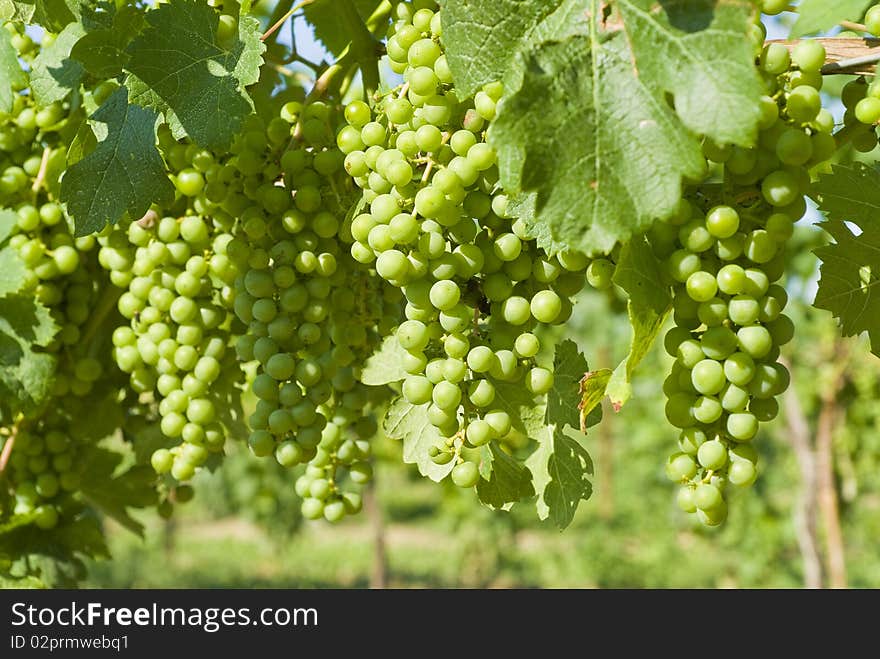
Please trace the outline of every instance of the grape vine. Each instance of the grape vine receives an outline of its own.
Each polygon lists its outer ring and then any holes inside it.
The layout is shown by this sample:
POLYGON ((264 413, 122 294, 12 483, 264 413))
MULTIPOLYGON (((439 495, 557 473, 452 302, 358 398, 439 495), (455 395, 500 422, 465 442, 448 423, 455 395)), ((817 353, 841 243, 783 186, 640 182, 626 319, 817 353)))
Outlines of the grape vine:
MULTIPOLYGON (((338 522, 361 511, 377 436, 400 440, 401 459, 435 482, 447 479, 494 509, 533 503, 540 519, 565 527, 592 490, 592 461, 583 442, 606 395, 617 413, 635 395, 639 364, 661 334, 670 369, 663 385, 668 423, 678 431, 678 447, 665 464, 681 509, 707 526, 718 526, 737 509, 726 495, 757 481, 762 425, 774 421, 791 378, 783 360, 796 328, 787 314, 794 226, 817 204, 829 219, 815 306, 833 311, 846 335, 867 332, 877 353, 876 234, 866 224, 876 175, 848 160, 869 159, 879 143, 880 87, 872 73, 878 59, 842 35, 853 58, 837 57, 833 39, 767 40, 768 17, 792 10, 788 2, 700 0, 687 10, 663 6, 644 17, 633 3, 608 2, 601 15, 534 0, 345 3, 344 21, 334 21, 325 3, 274 3, 269 10, 233 0, 170 0, 154 8, 131 2, 82 8, 80 15, 46 17, 18 7, 0 29, 0 515, 0 584, 41 578, 33 557, 50 558, 74 584, 86 557, 105 553, 99 516, 110 516, 137 533, 143 529, 130 511, 154 506, 165 517, 198 492, 199 474, 220 469, 233 442, 276 477, 286 473, 304 519, 338 522), (566 322, 589 294, 626 308, 632 329, 629 355, 612 371, 603 346, 579 345, 566 322), (325 62, 309 61, 284 25, 300 8, 325 50, 325 62), (841 88, 838 116, 829 75, 854 74, 841 88)), ((795 38, 843 27, 857 36, 880 33, 880 6, 850 17, 802 5, 793 28, 795 38)))

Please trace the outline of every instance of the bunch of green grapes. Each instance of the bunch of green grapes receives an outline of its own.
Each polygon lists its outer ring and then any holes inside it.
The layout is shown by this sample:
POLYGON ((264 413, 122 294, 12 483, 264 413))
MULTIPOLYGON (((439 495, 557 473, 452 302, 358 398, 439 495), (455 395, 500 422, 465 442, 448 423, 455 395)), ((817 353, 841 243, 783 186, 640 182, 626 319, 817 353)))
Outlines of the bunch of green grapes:
POLYGON ((220 419, 225 406, 221 384, 239 380, 240 370, 231 348, 233 288, 237 270, 226 250, 233 239, 231 231, 236 218, 218 206, 213 186, 225 190, 223 178, 229 171, 209 152, 190 144, 177 143, 165 129, 159 137, 177 192, 177 200, 170 209, 153 209, 137 221, 126 220, 100 234, 99 262, 110 272, 110 281, 124 290, 118 300, 118 310, 127 322, 113 331, 113 355, 119 368, 130 376, 130 387, 137 393, 156 397, 162 434, 178 443, 172 449, 158 449, 152 457, 152 465, 159 474, 169 473, 177 481, 187 481, 212 453, 222 452, 227 433, 220 419))
MULTIPOLYGON (((8 242, 26 268, 26 279, 17 295, 34 298, 48 309, 58 329, 46 350, 57 358, 52 389, 45 405, 9 421, 0 433, 14 443, 10 457, 8 479, 14 490, 14 514, 38 513, 34 522, 41 528, 53 528, 59 519, 58 503, 65 493, 78 489, 82 442, 73 439, 71 429, 84 397, 92 394, 105 371, 96 330, 101 318, 101 288, 94 237, 74 238, 64 211, 54 194, 67 157, 61 132, 67 126, 72 109, 59 101, 39 110, 26 90, 26 77, 12 87, 15 94, 10 112, 0 117, 0 206, 16 213, 8 242)), ((4 25, 21 60, 30 64, 40 49, 20 27, 9 22, 4 25)))
POLYGON ((506 437, 511 431, 511 417, 496 401, 496 383, 519 384, 535 395, 546 394, 553 386, 553 372, 536 361, 542 344, 534 331, 539 324, 562 324, 572 312, 569 298, 583 287, 588 264, 596 285, 607 286, 613 266, 604 259, 591 264, 584 255, 570 251, 551 257, 538 248, 521 221, 514 221, 507 212, 507 197, 499 190, 495 150, 486 142, 486 132, 502 93, 501 84, 489 84, 469 102, 458 99, 440 40, 440 15, 434 3, 400 3, 386 46, 392 69, 403 75, 405 83, 379 101, 373 112, 363 101, 351 102, 344 111, 348 125, 339 132, 336 142, 345 155, 345 169, 362 190, 363 211, 350 222, 351 254, 360 263, 372 266, 381 278, 404 291, 406 320, 396 330, 400 345, 406 349, 403 396, 412 405, 427 405, 428 418, 446 440, 430 450, 435 463, 457 462, 450 475, 461 488, 474 486, 479 478, 474 448, 506 437))
POLYGON ((821 108, 819 70, 825 59, 824 48, 817 42, 804 42, 792 51, 776 43, 764 48, 759 62, 769 94, 761 101, 760 137, 756 149, 705 144, 707 160, 724 167, 725 184, 720 199, 711 186, 696 187, 680 207, 680 211, 655 233, 655 248, 666 257, 674 285, 674 326, 665 337, 665 348, 676 360, 663 388, 667 396, 666 415, 671 424, 681 429, 678 450, 667 462, 667 476, 683 484, 678 497, 679 505, 708 525, 719 525, 728 514, 724 496, 726 484, 746 488, 756 480, 758 455, 752 444, 761 423, 772 420, 780 409, 775 398, 789 386, 789 372, 778 361, 780 346, 791 340, 794 330, 792 320, 782 313, 788 299, 784 287, 776 283, 783 276, 785 243, 792 235, 793 225, 806 211, 804 196, 810 183, 809 169, 824 162, 835 152, 831 113, 821 108))
POLYGON ((251 431, 248 443, 254 455, 273 458, 286 467, 308 464, 305 474, 297 481, 296 490, 303 498, 303 516, 337 521, 362 507, 358 488, 371 478, 369 439, 376 433, 376 422, 369 411, 380 392, 359 383, 359 367, 397 322, 401 296, 392 286, 383 288, 350 257, 339 233, 350 199, 351 184, 342 168, 343 156, 333 144, 337 110, 329 103, 289 101, 267 124, 255 116, 232 148, 228 166, 234 169, 226 199, 221 204, 239 218, 234 242, 229 245, 230 255, 241 271, 234 283, 236 316, 248 327, 236 345, 240 360, 258 364, 250 387, 258 402, 248 421, 251 431))
POLYGON ((842 100, 846 109, 844 116, 844 125, 849 135, 849 141, 855 150, 864 153, 872 151, 878 145, 877 124, 880 119, 880 84, 874 78, 869 84, 863 76, 844 85, 842 92, 842 100))

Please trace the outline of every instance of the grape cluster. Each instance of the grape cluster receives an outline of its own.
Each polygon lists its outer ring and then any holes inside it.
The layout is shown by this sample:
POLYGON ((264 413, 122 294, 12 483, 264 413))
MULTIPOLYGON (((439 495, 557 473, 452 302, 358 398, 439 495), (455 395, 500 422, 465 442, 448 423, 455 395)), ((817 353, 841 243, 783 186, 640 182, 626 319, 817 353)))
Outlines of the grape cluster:
POLYGON ((670 423, 680 429, 679 451, 670 457, 666 467, 668 478, 683 484, 678 497, 679 506, 708 525, 719 525, 728 515, 724 495, 726 484, 743 487, 751 485, 757 476, 758 455, 751 443, 761 423, 772 420, 779 412, 776 397, 789 386, 789 372, 778 361, 780 347, 792 339, 794 328, 791 319, 782 313, 787 301, 786 290, 776 283, 784 273, 786 241, 792 236, 794 222, 805 213, 804 195, 810 182, 808 169, 827 160, 834 153, 833 119, 822 107, 818 91, 825 54, 822 44, 807 41, 790 52, 778 43, 766 46, 761 53, 760 65, 769 93, 762 101, 759 144, 756 148, 721 146, 705 141, 704 152, 710 162, 724 167, 724 193, 707 186, 691 189, 675 215, 652 232, 654 248, 667 260, 669 276, 674 283, 674 326, 665 337, 665 349, 676 359, 663 388, 667 396, 666 415, 670 423))
MULTIPOLYGON (((16 295, 33 298, 48 309, 59 331, 45 349, 57 358, 53 387, 47 404, 13 420, 0 433, 18 447, 10 454, 9 479, 15 494, 14 514, 36 513, 35 524, 46 530, 58 524, 62 494, 78 489, 80 446, 71 436, 72 414, 82 406, 82 398, 92 394, 106 369, 100 358, 95 356, 94 318, 101 291, 95 276, 98 269, 93 236, 74 239, 63 210, 53 194, 67 159, 60 132, 68 125, 71 109, 60 101, 38 110, 32 98, 15 82, 11 112, 0 117, 0 207, 13 210, 15 219, 7 245, 16 252, 26 269, 26 278, 16 295)), ((3 26, 9 33, 21 61, 31 64, 39 49, 21 27, 8 22, 3 26)))
POLYGON ((226 201, 240 219, 229 252, 241 272, 234 282, 236 316, 248 327, 235 346, 240 360, 258 364, 250 387, 258 402, 248 421, 251 431, 248 443, 255 456, 273 456, 284 467, 308 464, 305 474, 297 480, 296 490, 303 498, 303 516, 337 521, 362 507, 358 488, 372 477, 369 441, 378 427, 369 410, 377 393, 359 382, 359 365, 379 345, 380 331, 388 333, 397 322, 401 296, 393 287, 382 287, 349 256, 338 236, 352 187, 343 170, 343 156, 333 144, 337 110, 328 103, 289 101, 267 125, 255 117, 233 148, 227 165, 235 170, 226 201))
POLYGON ((210 186, 219 182, 224 170, 209 151, 175 141, 166 130, 160 136, 160 143, 172 172, 178 198, 174 208, 150 210, 140 221, 124 221, 100 234, 99 262, 110 271, 111 282, 124 290, 118 300, 118 312, 129 322, 116 328, 112 336, 114 357, 119 368, 129 375, 131 388, 140 395, 153 394, 157 399, 161 432, 180 443, 170 449, 159 449, 152 455, 152 465, 158 473, 170 473, 177 481, 188 481, 211 454, 222 451, 227 432, 220 420, 224 405, 220 384, 236 379, 240 372, 233 351, 229 349, 232 321, 233 283, 238 272, 228 253, 234 216, 215 207, 210 186))
POLYGON ((864 153, 872 151, 877 147, 878 137, 876 129, 880 116, 880 84, 874 78, 870 84, 862 77, 845 84, 842 93, 842 101, 847 110, 844 114, 844 130, 848 132, 849 140, 855 150, 864 153))
POLYGON ((440 15, 434 3, 399 3, 386 47, 392 70, 403 75, 404 85, 379 100, 373 112, 363 101, 354 101, 345 108, 347 124, 337 135, 337 144, 345 154, 345 169, 362 190, 363 212, 350 221, 351 255, 360 263, 372 266, 381 278, 404 291, 406 319, 395 333, 406 354, 403 365, 408 374, 401 393, 412 405, 427 405, 427 417, 445 439, 429 452, 436 463, 456 462, 450 476, 461 487, 473 487, 480 478, 473 449, 504 438, 511 431, 512 419, 495 398, 498 382, 520 385, 536 396, 545 394, 553 387, 553 372, 536 361, 542 345, 534 330, 540 325, 563 324, 572 311, 570 297, 583 288, 587 266, 597 286, 610 284, 611 263, 602 259, 591 264, 584 255, 571 251, 550 257, 536 246, 522 222, 509 217, 507 197, 499 190, 495 150, 486 142, 486 133, 502 94, 501 84, 488 84, 469 102, 458 99, 440 40, 440 15))

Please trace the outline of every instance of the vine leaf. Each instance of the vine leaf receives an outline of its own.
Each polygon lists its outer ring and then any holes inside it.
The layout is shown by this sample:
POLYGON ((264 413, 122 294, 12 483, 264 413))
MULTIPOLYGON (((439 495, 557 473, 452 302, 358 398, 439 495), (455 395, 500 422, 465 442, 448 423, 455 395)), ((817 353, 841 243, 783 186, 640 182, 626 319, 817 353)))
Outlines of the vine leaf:
POLYGON ((123 459, 122 454, 99 447, 92 447, 82 462, 81 492, 89 503, 103 512, 137 535, 143 535, 144 526, 130 515, 128 508, 144 508, 156 503, 155 472, 148 466, 134 466, 118 474, 117 470, 123 459))
POLYGON ((109 552, 99 518, 89 511, 82 510, 74 516, 65 515, 60 524, 48 532, 33 525, 35 514, 13 516, 10 523, 0 527, 0 556, 15 560, 25 556, 36 574, 41 574, 44 569, 56 574, 49 582, 73 585, 77 580, 77 574, 81 575, 85 569, 81 557, 95 558, 110 558, 109 552))
POLYGON ((361 382, 366 385, 379 386, 401 381, 407 377, 407 373, 403 366, 403 360, 406 355, 405 349, 401 347, 395 333, 385 338, 378 351, 368 358, 361 373, 361 382))
POLYGON ((109 11, 99 13, 93 12, 89 15, 96 27, 90 30, 76 42, 70 53, 71 57, 79 61, 89 73, 98 78, 111 78, 120 75, 129 58, 126 49, 129 44, 142 29, 144 22, 144 13, 134 5, 125 5, 117 9, 112 4, 109 11))
POLYGON ((441 438, 439 432, 429 421, 427 415, 427 405, 414 406, 401 397, 397 397, 389 406, 384 421, 384 429, 389 438, 403 440, 403 459, 406 464, 416 464, 421 474, 437 482, 441 481, 450 473, 455 464, 453 460, 445 465, 437 465, 429 458, 428 449, 439 442, 441 438))
POLYGON ((258 81, 264 47, 260 39, 260 23, 252 17, 242 16, 239 21, 238 35, 228 48, 217 41, 218 13, 206 4, 197 0, 171 0, 146 14, 146 27, 129 45, 126 51, 130 58, 125 68, 134 75, 127 79, 131 101, 160 112, 172 111, 189 136, 206 148, 221 148, 227 146, 240 128, 243 121, 253 110, 253 103, 244 88, 258 81))
POLYGON ((173 198, 174 190, 165 173, 165 165, 155 144, 155 126, 158 116, 152 110, 128 103, 126 87, 119 87, 91 117, 98 141, 95 149, 68 169, 61 183, 61 197, 75 221, 76 235, 83 236, 100 230, 108 223, 116 223, 127 211, 131 217, 139 218, 147 211, 152 203, 169 203, 173 198))
POLYGON ((818 308, 830 311, 840 322, 843 334, 847 336, 868 332, 873 352, 880 357, 880 249, 880 228, 877 224, 877 218, 880 213, 880 170, 859 163, 852 166, 838 165, 833 167, 832 174, 822 174, 816 186, 819 207, 829 219, 819 224, 835 241, 814 251, 822 262, 820 269, 820 279, 814 305, 818 308))
POLYGON ((607 395, 615 410, 619 411, 632 395, 632 380, 638 366, 653 346, 665 323, 672 306, 672 299, 669 287, 663 283, 664 277, 660 263, 644 236, 639 236, 621 249, 613 279, 628 295, 627 309, 632 332, 629 354, 614 370, 604 369, 589 373, 580 382, 580 406, 581 418, 586 422, 594 410, 598 410, 602 398, 607 395))
POLYGON ((532 479, 529 470, 499 447, 496 442, 492 442, 483 452, 484 462, 491 462, 491 472, 488 479, 481 477, 476 486, 476 490, 481 503, 496 509, 507 509, 515 502, 534 496, 535 492, 532 483, 532 479))
POLYGON ((873 4, 873 0, 836 0, 832 2, 825 0, 802 0, 797 8, 797 20, 792 27, 790 38, 797 38, 810 34, 826 31, 834 27, 844 20, 857 20, 861 18, 868 7, 873 4))
POLYGON ((653 345, 665 322, 672 305, 672 300, 669 287, 662 283, 664 278, 660 264, 644 236, 640 236, 622 248, 613 279, 628 295, 627 309, 632 331, 629 355, 615 370, 608 382, 607 393, 613 405, 617 411, 629 400, 632 392, 631 382, 636 369, 653 345))
POLYGON ((24 284, 28 276, 28 270, 15 249, 11 247, 0 249, 0 298, 10 294, 18 292, 24 284))
POLYGON ((49 311, 32 295, 8 295, 0 299, 0 406, 19 405, 8 409, 12 413, 31 410, 41 404, 51 392, 57 362, 54 355, 40 350, 48 346, 59 329, 49 311))
POLYGON ((0 244, 4 243, 6 239, 10 237, 17 226, 18 216, 16 212, 10 209, 0 209, 0 244))
POLYGON ((541 0, 450 0, 445 6, 448 28, 445 36, 451 65, 468 90, 505 74, 506 95, 488 135, 497 150, 502 184, 512 194, 536 192, 536 219, 548 226, 551 238, 592 254, 607 253, 615 244, 648 227, 654 219, 671 215, 680 198, 682 181, 702 176, 705 166, 701 153, 700 135, 707 135, 719 143, 754 144, 757 135, 758 99, 763 92, 747 36, 753 8, 746 0, 697 0, 686 3, 657 3, 653 0, 620 0, 608 2, 609 19, 591 14, 598 3, 585 0, 565 0, 548 3, 541 0), (482 71, 474 63, 478 61, 489 62, 482 71))
MULTIPOLYGON (((355 26, 341 25, 341 19, 339 5, 341 0, 318 0, 303 8, 303 15, 310 26, 316 39, 322 43, 330 53, 338 57, 351 43, 355 26)), ((381 0, 354 0, 353 4, 363 25, 382 3, 381 0)))
POLYGON ((27 78, 18 60, 17 53, 12 43, 9 31, 3 30, 0 34, 0 113, 10 113, 13 106, 14 99, 17 94, 16 90, 25 87, 27 83, 27 78))
POLYGON ((83 26, 78 23, 70 23, 48 47, 41 49, 40 54, 35 58, 30 76, 31 88, 38 106, 44 106, 63 100, 74 90, 78 88, 85 72, 82 64, 70 57, 71 49, 84 34, 83 26))
POLYGON ((561 40, 573 34, 589 35, 585 0, 448 0, 442 8, 443 40, 447 48, 447 59, 455 80, 457 91, 464 97, 471 97, 483 84, 502 80, 519 66, 517 55, 531 45, 553 40, 561 40))
POLYGON ((554 361, 555 376, 553 389, 549 392, 542 433, 532 438, 538 440, 538 447, 525 463, 531 472, 535 490, 538 496, 536 505, 539 519, 550 519, 561 530, 570 524, 581 500, 587 500, 592 495, 592 485, 589 479, 593 472, 593 466, 589 455, 580 442, 578 429, 580 425, 578 407, 580 399, 580 381, 588 367, 587 360, 581 355, 574 341, 566 340, 557 346, 554 361))
POLYGON ((52 32, 59 32, 71 22, 80 20, 82 0, 0 0, 0 20, 9 20, 31 24, 37 24, 52 32))

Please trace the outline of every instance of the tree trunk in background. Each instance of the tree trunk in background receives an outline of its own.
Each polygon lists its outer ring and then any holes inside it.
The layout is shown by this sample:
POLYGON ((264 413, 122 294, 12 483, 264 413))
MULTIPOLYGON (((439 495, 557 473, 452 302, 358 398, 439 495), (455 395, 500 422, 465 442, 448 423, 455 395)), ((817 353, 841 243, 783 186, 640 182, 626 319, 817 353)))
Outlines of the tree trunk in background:
POLYGON ((370 587, 374 589, 383 589, 387 587, 387 563, 384 527, 381 510, 376 495, 375 480, 364 489, 364 505, 372 533, 373 541, 373 559, 370 580, 370 587))
MULTIPOLYGON (((803 561, 804 587, 814 589, 821 588, 823 583, 822 565, 816 525, 817 517, 817 476, 815 455, 811 446, 809 424, 794 388, 790 386, 784 397, 784 403, 788 428, 787 439, 795 453, 801 476, 801 485, 793 515, 797 539, 803 561)), ((790 369, 792 365, 785 364, 790 369)))
POLYGON ((599 479, 598 498, 598 513, 602 519, 607 520, 613 518, 615 505, 614 498, 614 441, 612 429, 612 420, 614 413, 607 399, 603 399, 603 422, 597 426, 599 479))
MULTIPOLYGON (((613 518, 615 505, 614 494, 614 439, 612 431, 614 412, 606 397, 602 399, 603 413, 603 420, 596 428, 598 445, 597 502, 598 515, 605 520, 613 518)), ((611 367, 611 359, 607 346, 602 346, 597 353, 596 367, 611 367)))
POLYGON ((842 378, 839 378, 836 386, 823 397, 817 432, 817 458, 816 463, 819 505, 825 534, 827 561, 830 588, 847 588, 847 582, 844 543, 840 520, 834 470, 833 449, 833 439, 835 423, 839 413, 836 396, 839 391, 842 378))

